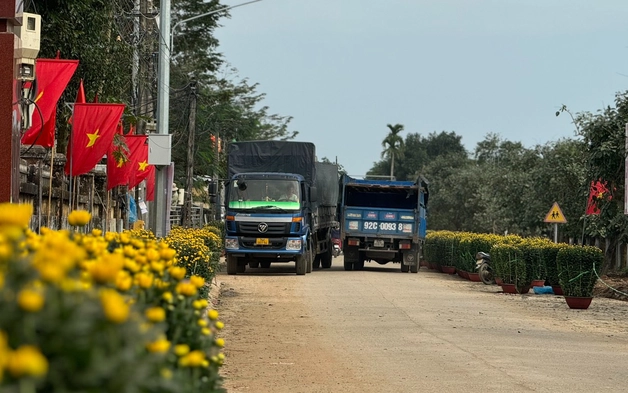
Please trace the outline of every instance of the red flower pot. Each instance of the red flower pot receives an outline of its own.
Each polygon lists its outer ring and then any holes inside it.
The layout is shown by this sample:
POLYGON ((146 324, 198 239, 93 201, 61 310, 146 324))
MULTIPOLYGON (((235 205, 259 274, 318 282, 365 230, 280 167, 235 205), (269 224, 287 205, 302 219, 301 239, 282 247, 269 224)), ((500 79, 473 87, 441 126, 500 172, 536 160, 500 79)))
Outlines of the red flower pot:
POLYGON ((545 285, 545 280, 538 279, 540 280, 532 280, 531 285, 533 287, 539 286, 541 287, 545 285))
POLYGON ((456 272, 456 268, 453 266, 442 266, 442 272, 448 274, 455 274, 456 272))
POLYGON ((552 288, 555 295, 564 295, 563 290, 562 292, 562 287, 559 285, 553 285, 552 288))
POLYGON ((521 292, 517 291, 515 284, 508 284, 502 283, 501 286, 503 290, 504 293, 515 294, 525 294, 529 292, 530 288, 529 286, 522 288, 521 292))
POLYGON ((468 275, 470 281, 475 282, 481 282, 481 280, 479 276, 479 273, 473 272, 469 272, 468 275))
POLYGON ((564 297, 569 308, 574 309, 587 309, 590 305, 592 301, 592 297, 582 297, 568 296, 564 296, 564 297))
POLYGON ((516 291, 515 285, 513 284, 502 283, 501 286, 504 293, 514 294, 518 293, 516 291))

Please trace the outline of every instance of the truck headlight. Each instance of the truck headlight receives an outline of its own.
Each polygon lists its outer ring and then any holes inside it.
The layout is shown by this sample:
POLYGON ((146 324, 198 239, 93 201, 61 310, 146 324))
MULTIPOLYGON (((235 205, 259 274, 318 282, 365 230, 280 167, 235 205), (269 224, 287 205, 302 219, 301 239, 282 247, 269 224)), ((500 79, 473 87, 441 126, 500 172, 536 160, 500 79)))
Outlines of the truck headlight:
POLYGON ((239 247, 238 239, 236 238, 229 238, 225 239, 225 248, 228 249, 238 249, 239 247))
POLYGON ((286 250, 300 250, 302 242, 301 239, 297 239, 299 240, 288 240, 286 246, 286 250))

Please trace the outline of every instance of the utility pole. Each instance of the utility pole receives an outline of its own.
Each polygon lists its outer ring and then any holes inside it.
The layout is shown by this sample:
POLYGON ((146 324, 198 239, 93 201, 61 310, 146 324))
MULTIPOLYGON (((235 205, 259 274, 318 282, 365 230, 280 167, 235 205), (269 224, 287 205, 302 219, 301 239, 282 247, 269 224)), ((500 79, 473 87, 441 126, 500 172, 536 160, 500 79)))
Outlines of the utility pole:
POLYGON ((196 85, 196 81, 192 81, 191 86, 191 97, 189 119, 189 124, 187 150, 186 175, 186 188, 184 196, 184 212, 183 227, 192 227, 192 214, 193 196, 192 191, 193 187, 194 165, 194 150, 195 130, 196 108, 197 104, 196 85))
MULTIPOLYGON (((159 46, 159 66, 157 116, 157 130, 160 135, 169 135, 169 104, 170 76, 170 63, 171 53, 170 42, 171 20, 170 16, 171 10, 171 4, 170 0, 162 0, 160 3, 159 46)), ((168 172, 166 166, 155 166, 156 171, 155 178, 155 193, 153 207, 154 214, 151 217, 150 227, 157 238, 163 237, 167 235, 167 230, 166 226, 169 219, 170 206, 167 205, 168 179, 168 172)))

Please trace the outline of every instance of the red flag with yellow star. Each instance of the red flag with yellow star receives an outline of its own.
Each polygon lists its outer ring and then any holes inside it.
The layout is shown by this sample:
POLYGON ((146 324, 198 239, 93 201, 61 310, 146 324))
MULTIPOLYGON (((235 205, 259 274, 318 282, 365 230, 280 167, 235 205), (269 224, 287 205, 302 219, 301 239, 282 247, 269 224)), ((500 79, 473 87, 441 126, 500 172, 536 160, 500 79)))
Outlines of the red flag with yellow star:
POLYGON ((139 183, 147 178, 150 173, 150 169, 151 165, 148 164, 148 143, 146 135, 138 135, 134 136, 129 136, 138 138, 143 137, 144 143, 136 151, 132 153, 132 166, 130 178, 129 187, 130 188, 136 187, 139 183))
POLYGON ((138 150, 145 142, 146 136, 134 137, 136 136, 123 136, 119 126, 117 133, 120 134, 120 138, 125 146, 112 143, 107 154, 107 190, 120 185, 128 185, 131 175, 132 165, 131 161, 134 152, 138 150))
POLYGON ((106 154, 110 147, 119 122, 124 110, 125 104, 79 103, 74 104, 72 133, 68 147, 67 159, 65 169, 66 174, 76 176, 90 172, 106 154))
POLYGON ((24 133, 21 139, 22 144, 31 145, 38 145, 46 147, 50 147, 54 146, 56 113, 57 108, 57 104, 63 92, 78 66, 78 60, 44 59, 37 59, 35 72, 36 76, 36 84, 32 84, 37 90, 35 94, 35 107, 33 111, 31 127, 24 133))
POLYGON ((149 173, 146 179, 147 184, 146 193, 146 200, 149 201, 154 201, 155 176, 155 169, 154 165, 149 165, 149 173))
POLYGON ((138 147, 130 153, 131 171, 129 183, 129 188, 133 188, 140 184, 144 180, 146 180, 146 201, 154 201, 155 173, 154 165, 148 165, 148 141, 146 135, 127 135, 127 140, 133 140, 134 138, 141 139, 143 143, 139 144, 133 143, 133 145, 138 147))

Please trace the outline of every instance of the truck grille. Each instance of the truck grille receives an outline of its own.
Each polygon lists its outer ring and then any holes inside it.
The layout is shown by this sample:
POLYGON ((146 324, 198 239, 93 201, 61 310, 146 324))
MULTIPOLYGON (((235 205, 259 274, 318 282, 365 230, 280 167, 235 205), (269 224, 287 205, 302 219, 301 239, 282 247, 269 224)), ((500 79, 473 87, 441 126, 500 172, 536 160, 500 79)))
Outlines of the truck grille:
POLYGON ((281 249, 285 248, 286 240, 285 238, 269 238, 269 245, 256 245, 256 238, 246 237, 241 237, 240 241, 242 246, 246 248, 255 249, 281 249))
POLYGON ((281 235, 288 234, 290 230, 290 223, 264 223, 268 226, 266 232, 262 232, 259 230, 260 224, 263 222, 239 222, 238 225, 239 225, 238 232, 244 234, 267 235, 281 235))

